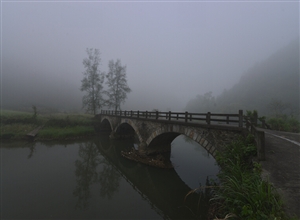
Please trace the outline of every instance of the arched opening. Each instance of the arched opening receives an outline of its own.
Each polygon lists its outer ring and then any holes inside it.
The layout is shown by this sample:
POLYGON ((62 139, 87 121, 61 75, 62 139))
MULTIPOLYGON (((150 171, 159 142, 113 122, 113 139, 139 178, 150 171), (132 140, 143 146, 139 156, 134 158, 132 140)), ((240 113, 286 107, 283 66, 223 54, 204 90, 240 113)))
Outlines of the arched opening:
POLYGON ((148 146, 149 150, 158 150, 166 146, 170 145, 175 138, 180 135, 180 133, 170 132, 165 132, 167 133, 163 133, 157 136, 150 142, 148 146))
POLYGON ((114 135, 118 138, 125 139, 130 138, 134 138, 136 133, 132 126, 130 124, 126 123, 122 123, 121 126, 120 124, 116 130, 114 135))
POLYGON ((206 186, 206 179, 216 179, 216 176, 219 171, 219 168, 214 158, 205 148, 195 141, 185 135, 180 135, 174 139, 171 144, 171 151, 170 160, 173 165, 175 170, 180 177, 187 185, 193 189, 199 187, 199 185, 206 186))
POLYGON ((100 124, 97 129, 97 131, 104 133, 110 133, 112 130, 111 125, 108 119, 103 119, 103 120, 100 124))

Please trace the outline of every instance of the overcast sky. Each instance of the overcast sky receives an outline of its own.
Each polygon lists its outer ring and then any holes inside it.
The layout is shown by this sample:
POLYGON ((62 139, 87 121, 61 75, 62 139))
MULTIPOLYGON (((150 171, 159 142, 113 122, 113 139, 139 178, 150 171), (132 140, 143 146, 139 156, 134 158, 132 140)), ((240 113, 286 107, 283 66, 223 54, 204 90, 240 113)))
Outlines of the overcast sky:
MULTIPOLYGON (((1 1, 1 21, 2 67, 15 65, 28 69, 35 70, 30 72, 31 76, 45 75, 45 79, 54 78, 66 81, 79 88, 81 83, 83 68, 82 61, 86 56, 86 48, 100 48, 102 61, 101 70, 107 72, 109 59, 121 59, 122 65, 127 65, 127 76, 128 84, 132 90, 125 105, 122 109, 152 110, 153 108, 178 110, 182 110, 189 99, 212 90, 214 95, 220 94, 225 88, 229 88, 238 81, 241 75, 256 63, 262 61, 282 47, 286 45, 299 35, 299 1, 266 2, 242 1, 211 2, 207 1, 189 2, 165 2, 161 1, 151 2, 107 2, 95 1, 91 2, 77 1, 1 1)), ((21 71, 13 73, 5 72, 2 74, 26 74, 21 71)))

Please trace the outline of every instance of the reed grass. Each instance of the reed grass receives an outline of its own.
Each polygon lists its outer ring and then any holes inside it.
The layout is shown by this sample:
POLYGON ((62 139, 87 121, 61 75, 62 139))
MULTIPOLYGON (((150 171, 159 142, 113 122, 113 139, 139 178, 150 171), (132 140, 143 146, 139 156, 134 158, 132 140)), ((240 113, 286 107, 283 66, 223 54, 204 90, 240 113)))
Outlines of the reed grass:
POLYGON ((218 206, 219 217, 227 215, 227 219, 242 219, 248 220, 257 219, 265 220, 274 219, 288 219, 283 210, 283 203, 279 195, 273 185, 268 182, 261 179, 260 165, 252 162, 252 158, 256 155, 256 150, 253 141, 253 137, 249 136, 246 140, 239 140, 227 146, 224 152, 218 154, 216 158, 217 161, 221 167, 220 173, 218 175, 221 187, 215 188, 211 203, 218 206), (230 213, 230 218, 228 216, 230 213))
POLYGON ((43 129, 39 131, 38 139, 56 139, 75 138, 95 134, 94 127, 94 121, 92 115, 80 114, 63 114, 61 113, 48 115, 44 114, 38 115, 34 115, 34 113, 14 111, 4 110, 0 110, 0 120, 1 118, 0 125, 1 126, 0 133, 0 139, 21 139, 25 137, 27 133, 28 133, 36 128, 41 125, 45 125, 43 129))
POLYGON ((65 128, 58 127, 54 127, 50 126, 52 127, 47 127, 43 129, 39 132, 38 138, 39 140, 48 139, 64 139, 68 138, 81 137, 86 136, 95 135, 95 131, 93 127, 89 126, 81 126, 63 127, 65 128))

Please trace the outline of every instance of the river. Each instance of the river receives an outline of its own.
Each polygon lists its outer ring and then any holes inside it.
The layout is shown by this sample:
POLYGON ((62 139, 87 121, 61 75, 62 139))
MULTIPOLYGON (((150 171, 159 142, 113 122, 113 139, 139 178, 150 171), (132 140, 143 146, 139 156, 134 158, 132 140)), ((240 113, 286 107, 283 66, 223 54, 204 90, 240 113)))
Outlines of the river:
POLYGON ((13 142, 1 143, 1 211, 1 219, 178 219, 201 218, 207 211, 207 204, 201 204, 201 209, 193 209, 199 200, 203 203, 207 203, 207 198, 198 194, 191 195, 184 201, 185 197, 190 190, 206 184, 206 179, 215 178, 219 169, 213 157, 208 154, 204 148, 182 136, 177 137, 172 143, 171 152, 171 161, 176 169, 160 169, 131 161, 121 156, 121 151, 136 147, 132 140, 111 140, 106 136, 75 141, 51 142, 13 142))

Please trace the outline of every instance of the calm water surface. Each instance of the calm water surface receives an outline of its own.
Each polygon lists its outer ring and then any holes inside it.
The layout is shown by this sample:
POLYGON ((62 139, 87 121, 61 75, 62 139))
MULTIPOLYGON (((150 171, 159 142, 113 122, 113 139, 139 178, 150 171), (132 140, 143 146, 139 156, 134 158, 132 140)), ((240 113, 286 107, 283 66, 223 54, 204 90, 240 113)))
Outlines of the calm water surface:
MULTIPOLYGON (((62 142, 30 143, 18 142, 1 144, 1 219, 112 219, 186 219, 195 217, 187 207, 191 208, 199 199, 196 195, 191 197, 184 204, 184 197, 190 190, 205 184, 207 178, 214 178, 218 171, 215 161, 202 147, 192 141, 188 141, 184 136, 180 136, 173 141, 172 145, 171 160, 176 170, 168 170, 151 167, 127 160, 120 155, 121 150, 131 149, 134 145, 133 141, 122 141, 110 140, 105 135, 97 138, 75 142, 62 142)), ((193 211, 199 218, 207 210, 193 211)))

